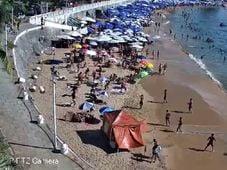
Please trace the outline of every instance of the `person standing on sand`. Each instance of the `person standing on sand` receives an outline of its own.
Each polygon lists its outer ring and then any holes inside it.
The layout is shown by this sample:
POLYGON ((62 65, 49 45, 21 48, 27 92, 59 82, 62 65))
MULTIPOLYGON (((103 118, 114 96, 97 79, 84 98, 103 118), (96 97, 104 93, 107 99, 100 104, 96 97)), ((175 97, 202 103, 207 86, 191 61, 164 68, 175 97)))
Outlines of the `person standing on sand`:
POLYGON ((188 105, 188 111, 191 112, 192 112, 192 98, 190 98, 188 105))
POLYGON ((76 98, 76 94, 77 86, 73 86, 72 91, 72 95, 71 93, 72 99, 72 106, 75 106, 76 103, 75 98, 76 98))
POLYGON ((158 49, 157 54, 157 60, 159 60, 159 57, 160 53, 158 49))
POLYGON ((216 140, 213 133, 212 133, 210 137, 208 137, 207 141, 208 139, 208 142, 205 148, 204 149, 205 152, 206 150, 210 145, 212 149, 212 153, 214 150, 213 149, 214 145, 213 147, 213 142, 216 141, 216 140))
POLYGON ((183 122, 182 121, 182 117, 179 118, 178 126, 176 132, 180 131, 181 133, 182 131, 182 129, 181 129, 183 122))
POLYGON ((166 126, 168 126, 169 128, 170 124, 170 117, 171 115, 168 110, 166 110, 166 114, 165 118, 166 122, 166 126))
POLYGON ((167 64, 166 62, 163 66, 163 74, 164 76, 167 70, 167 64))
POLYGON ((142 109, 143 105, 144 97, 143 95, 140 95, 140 100, 139 105, 140 105, 139 109, 142 109))
POLYGON ((160 76, 162 72, 162 64, 160 62, 159 66, 159 70, 158 71, 160 76))
POLYGON ((160 162, 161 160, 159 155, 161 151, 161 148, 158 144, 156 139, 153 139, 154 144, 152 148, 152 149, 151 164, 152 162, 155 163, 156 161, 157 158, 160 162))
POLYGON ((164 89, 164 90, 163 103, 167 103, 167 89, 164 89))

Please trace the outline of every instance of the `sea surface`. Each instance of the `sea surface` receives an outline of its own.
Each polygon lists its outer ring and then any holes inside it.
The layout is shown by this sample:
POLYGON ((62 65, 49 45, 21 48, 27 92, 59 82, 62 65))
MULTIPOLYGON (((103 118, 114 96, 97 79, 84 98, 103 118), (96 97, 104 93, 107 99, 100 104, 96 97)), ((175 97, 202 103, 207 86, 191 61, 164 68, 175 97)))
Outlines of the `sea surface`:
POLYGON ((175 10, 169 17, 170 23, 170 27, 172 31, 173 37, 176 33, 176 41, 189 53, 189 57, 201 67, 212 80, 227 91, 227 8, 217 7, 188 7, 175 10))

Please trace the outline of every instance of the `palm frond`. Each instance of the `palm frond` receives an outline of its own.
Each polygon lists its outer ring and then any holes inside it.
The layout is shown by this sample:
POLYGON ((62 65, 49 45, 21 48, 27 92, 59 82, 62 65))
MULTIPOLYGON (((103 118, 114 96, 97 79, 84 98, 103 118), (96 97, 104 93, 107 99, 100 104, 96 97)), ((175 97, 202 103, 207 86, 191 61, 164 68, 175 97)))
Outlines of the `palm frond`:
POLYGON ((6 57, 6 54, 4 50, 2 49, 0 49, 0 59, 2 62, 4 67, 8 74, 12 75, 13 71, 13 65, 11 61, 7 55, 6 57))

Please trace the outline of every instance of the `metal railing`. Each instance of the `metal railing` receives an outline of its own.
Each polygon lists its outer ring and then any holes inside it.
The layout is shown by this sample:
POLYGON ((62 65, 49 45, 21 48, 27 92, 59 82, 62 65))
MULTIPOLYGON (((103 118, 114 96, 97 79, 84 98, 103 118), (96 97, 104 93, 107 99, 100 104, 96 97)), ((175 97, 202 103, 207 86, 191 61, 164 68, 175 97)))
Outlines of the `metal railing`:
POLYGON ((115 5, 129 2, 133 2, 135 0, 108 0, 110 1, 105 1, 89 4, 78 6, 73 8, 69 8, 62 10, 51 12, 50 12, 43 14, 37 15, 30 17, 29 22, 32 24, 36 25, 40 25, 41 23, 41 18, 45 19, 47 21, 53 22, 60 23, 64 22, 71 14, 73 14, 98 8, 102 7, 107 6, 115 5))

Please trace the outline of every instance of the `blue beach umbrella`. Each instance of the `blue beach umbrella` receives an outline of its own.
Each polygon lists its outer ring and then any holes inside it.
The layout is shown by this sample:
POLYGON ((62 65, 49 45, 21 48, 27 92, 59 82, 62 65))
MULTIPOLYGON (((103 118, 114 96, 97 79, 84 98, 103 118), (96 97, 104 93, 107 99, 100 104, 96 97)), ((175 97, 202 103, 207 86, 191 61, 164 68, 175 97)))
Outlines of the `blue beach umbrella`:
POLYGON ((106 106, 99 109, 99 111, 101 116, 102 116, 106 113, 113 111, 114 109, 110 107, 106 106))

